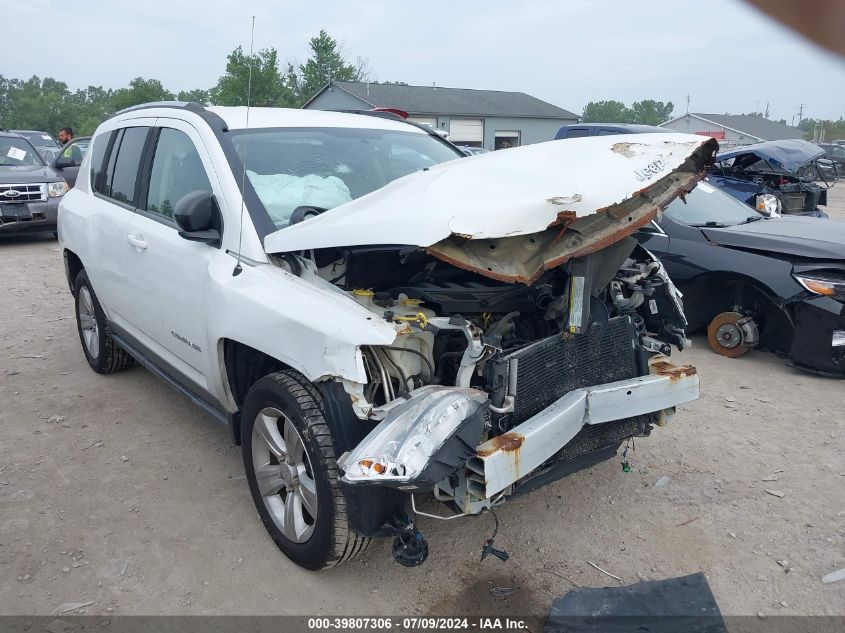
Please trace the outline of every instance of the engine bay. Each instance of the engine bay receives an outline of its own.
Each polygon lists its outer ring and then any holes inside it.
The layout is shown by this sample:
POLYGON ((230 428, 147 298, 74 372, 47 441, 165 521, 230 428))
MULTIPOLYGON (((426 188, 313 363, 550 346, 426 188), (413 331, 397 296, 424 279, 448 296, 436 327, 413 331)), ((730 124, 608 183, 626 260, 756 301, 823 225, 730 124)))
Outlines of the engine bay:
MULTIPOLYGON (((623 344, 639 374, 647 373, 647 357, 652 353, 671 354, 671 346, 685 347, 685 322, 679 294, 658 261, 631 238, 625 238, 601 250, 543 273, 534 284, 500 282, 443 262, 419 248, 396 246, 360 247, 312 251, 311 255, 319 276, 339 288, 359 304, 396 328, 397 338, 391 346, 363 346, 361 351, 368 382, 353 393, 358 417, 381 419, 394 400, 429 384, 481 389, 491 395, 490 435, 506 432, 519 418, 508 414, 507 372, 501 372, 502 363, 524 349, 543 341, 603 340, 604 334, 625 331, 623 344)), ((563 373, 580 373, 604 383, 614 378, 612 366, 585 373, 573 365, 563 373)))

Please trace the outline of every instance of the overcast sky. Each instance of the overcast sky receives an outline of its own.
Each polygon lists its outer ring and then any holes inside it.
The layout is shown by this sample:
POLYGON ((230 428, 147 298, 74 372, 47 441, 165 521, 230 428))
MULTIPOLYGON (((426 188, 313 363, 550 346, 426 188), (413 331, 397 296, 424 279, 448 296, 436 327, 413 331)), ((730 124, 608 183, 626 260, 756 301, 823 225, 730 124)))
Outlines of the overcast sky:
POLYGON ((518 2, 511 0, 402 2, 398 0, 77 0, 0 0, 4 25, 0 73, 8 77, 50 76, 65 81, 73 89, 91 84, 117 88, 137 76, 160 79, 170 91, 211 87, 225 68, 225 56, 240 43, 248 51, 250 15, 256 15, 255 48, 276 47, 282 60, 305 60, 308 40, 322 28, 341 42, 348 57, 367 57, 373 79, 404 81, 411 84, 523 91, 577 113, 591 100, 615 99, 627 102, 648 98, 673 101, 676 114, 684 114, 689 93, 691 112, 740 113, 763 110, 770 101, 770 116, 792 122, 803 102, 805 117, 836 118, 845 114, 845 61, 825 52, 737 0, 679 1, 582 0, 518 2))

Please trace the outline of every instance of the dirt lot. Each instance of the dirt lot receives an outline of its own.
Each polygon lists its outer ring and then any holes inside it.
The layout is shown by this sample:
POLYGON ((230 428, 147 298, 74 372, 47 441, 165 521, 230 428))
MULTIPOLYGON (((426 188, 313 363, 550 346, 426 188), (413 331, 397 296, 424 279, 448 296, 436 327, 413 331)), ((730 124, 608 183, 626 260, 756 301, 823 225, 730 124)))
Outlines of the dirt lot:
MULTIPOLYGON (((480 546, 492 529, 492 517, 444 523, 424 519, 420 523, 432 550, 428 563, 410 571, 391 562, 388 542, 376 542, 360 560, 320 575, 302 571, 283 558, 260 525, 243 477, 239 451, 225 430, 142 368, 105 378, 90 371, 81 352, 57 242, 37 237, 0 240, 0 492, 0 614, 46 614, 62 603, 94 601, 84 612, 134 614, 322 614, 479 613, 546 614, 552 600, 577 584, 596 587, 616 583, 587 564, 589 560, 629 583, 704 571, 725 614, 845 614, 845 582, 823 585, 820 577, 845 565, 845 382, 799 373, 768 354, 754 352, 736 361, 712 355, 702 338, 678 359, 697 364, 702 380, 702 399, 684 408, 669 426, 636 443, 632 472, 624 474, 618 461, 608 462, 505 505, 498 514, 502 524, 496 544, 512 555, 507 564, 491 558, 479 565, 480 546), (491 587, 512 587, 509 598, 494 599, 491 587), (669 484, 654 486, 665 475, 669 484)), ((845 185, 832 193, 831 215, 845 221, 845 185)))

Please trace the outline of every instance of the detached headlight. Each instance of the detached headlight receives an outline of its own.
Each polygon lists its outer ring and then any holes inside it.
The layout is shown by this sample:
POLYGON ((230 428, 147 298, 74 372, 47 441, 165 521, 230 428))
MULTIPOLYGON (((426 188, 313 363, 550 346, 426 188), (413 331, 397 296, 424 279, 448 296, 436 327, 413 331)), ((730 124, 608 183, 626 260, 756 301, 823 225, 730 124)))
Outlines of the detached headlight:
POLYGON ((794 274, 795 279, 807 290, 819 295, 829 296, 839 300, 845 300, 845 278, 836 278, 828 277, 823 272, 816 275, 811 273, 794 274))
POLYGON ((48 196, 52 198, 61 196, 65 194, 69 189, 67 182, 63 181, 55 182, 48 183, 48 196))
POLYGON ((774 194, 762 194, 756 196, 755 208, 761 213, 769 217, 779 217, 782 206, 780 200, 774 194))
POLYGON ((474 455, 485 426, 484 413, 488 395, 476 389, 437 386, 426 386, 410 392, 408 399, 391 409, 382 422, 356 447, 338 460, 338 466, 344 470, 342 481, 352 484, 368 483, 411 489, 430 489, 436 483, 447 477, 474 455))

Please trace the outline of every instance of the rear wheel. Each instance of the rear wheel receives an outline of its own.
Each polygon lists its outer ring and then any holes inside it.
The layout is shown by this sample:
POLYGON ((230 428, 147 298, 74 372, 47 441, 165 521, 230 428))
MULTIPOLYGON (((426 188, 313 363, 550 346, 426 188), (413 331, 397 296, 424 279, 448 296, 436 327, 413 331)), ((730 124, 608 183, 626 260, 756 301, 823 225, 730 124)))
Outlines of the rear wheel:
POLYGON ((77 276, 74 288, 75 303, 78 331, 84 353, 90 367, 98 373, 109 374, 124 370, 133 364, 133 358, 115 342, 112 336, 104 313, 92 288, 86 272, 82 269, 77 276))
POLYGON ((279 549, 298 565, 313 570, 327 568, 349 559, 365 549, 370 540, 354 534, 347 519, 345 501, 340 487, 331 434, 319 404, 319 396, 311 383, 294 371, 283 371, 268 375, 257 382, 247 394, 243 407, 241 434, 243 459, 251 494, 262 521, 279 549))

